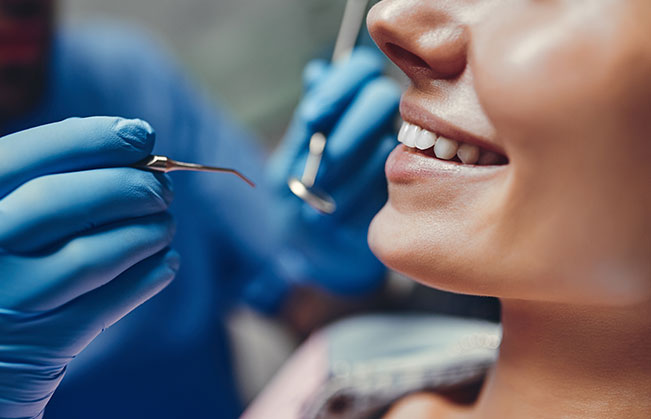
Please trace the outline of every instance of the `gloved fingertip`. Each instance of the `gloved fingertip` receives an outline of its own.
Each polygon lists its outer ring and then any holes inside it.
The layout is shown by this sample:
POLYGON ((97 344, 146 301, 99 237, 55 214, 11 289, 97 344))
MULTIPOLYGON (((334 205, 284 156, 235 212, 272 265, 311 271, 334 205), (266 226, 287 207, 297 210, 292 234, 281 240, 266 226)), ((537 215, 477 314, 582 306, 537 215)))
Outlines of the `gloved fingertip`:
POLYGON ((393 99, 397 101, 399 100, 402 93, 402 91, 398 83, 392 79, 387 77, 383 77, 377 80, 377 88, 388 98, 393 99))
POLYGON ((328 73, 327 77, 321 77, 318 84, 306 95, 297 112, 301 121, 310 128, 318 130, 323 122, 339 111, 343 110, 346 103, 357 90, 380 75, 384 66, 384 60, 378 52, 370 48, 360 48, 355 50, 349 59, 339 62, 332 68, 328 67, 325 71, 328 73))
POLYGON ((383 55, 375 48, 365 46, 361 46, 354 49, 350 57, 349 62, 357 64, 363 64, 368 66, 377 68, 381 70, 385 64, 385 59, 383 55))
POLYGON ((145 151, 149 154, 153 148, 155 140, 155 131, 148 122, 140 119, 130 119, 118 118, 114 125, 114 129, 115 133, 137 151, 145 151))
POLYGON ((311 100, 308 98, 305 102, 300 105, 297 111, 300 120, 310 131, 327 112, 324 108, 324 105, 317 100, 311 100))
POLYGON ((177 251, 173 249, 169 249, 165 256, 164 260, 169 269, 173 271, 174 274, 178 273, 180 266, 181 260, 181 256, 177 251))
POLYGON ((307 91, 311 90, 314 85, 326 74, 329 67, 329 64, 324 60, 320 59, 316 59, 309 62, 306 66, 303 72, 303 85, 305 90, 307 91))

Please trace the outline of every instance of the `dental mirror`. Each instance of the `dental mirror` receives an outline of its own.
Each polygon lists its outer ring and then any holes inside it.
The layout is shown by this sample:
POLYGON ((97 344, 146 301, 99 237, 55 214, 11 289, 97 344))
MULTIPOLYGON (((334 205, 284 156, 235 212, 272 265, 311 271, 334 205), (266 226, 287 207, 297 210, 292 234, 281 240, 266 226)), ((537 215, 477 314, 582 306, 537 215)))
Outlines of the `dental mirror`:
MULTIPOLYGON (((323 133, 317 131, 311 138, 309 144, 309 153, 301 179, 294 177, 288 178, 288 186, 293 193, 317 211, 326 214, 332 214, 336 209, 336 204, 333 198, 324 191, 320 191, 313 187, 316 179, 327 140, 323 133)), ((345 9, 331 61, 335 62, 347 58, 352 52, 365 16, 368 0, 348 0, 345 9)))

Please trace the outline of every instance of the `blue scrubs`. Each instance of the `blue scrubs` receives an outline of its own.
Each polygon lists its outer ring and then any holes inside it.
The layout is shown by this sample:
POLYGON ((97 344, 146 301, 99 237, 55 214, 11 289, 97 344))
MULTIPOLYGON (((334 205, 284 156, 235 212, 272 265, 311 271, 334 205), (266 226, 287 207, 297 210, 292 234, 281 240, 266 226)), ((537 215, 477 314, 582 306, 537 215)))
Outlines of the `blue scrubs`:
MULTIPOLYGON (((234 418, 242 409, 235 388, 224 319, 245 280, 263 272, 276 237, 267 211, 270 195, 263 186, 254 190, 232 175, 180 173, 172 175, 176 198, 171 210, 179 226, 174 246, 182 255, 182 266, 176 279, 166 290, 103 333, 70 364, 66 377, 47 408, 45 417, 49 419, 64 418, 234 418)), ((54 43, 48 92, 39 107, 26 117, 3 127, 3 134, 75 116, 111 115, 144 119, 151 123, 157 133, 155 152, 177 159, 236 168, 262 185, 263 151, 250 134, 233 122, 233 118, 201 96, 160 48, 133 31, 122 27, 93 25, 60 31, 54 43)))

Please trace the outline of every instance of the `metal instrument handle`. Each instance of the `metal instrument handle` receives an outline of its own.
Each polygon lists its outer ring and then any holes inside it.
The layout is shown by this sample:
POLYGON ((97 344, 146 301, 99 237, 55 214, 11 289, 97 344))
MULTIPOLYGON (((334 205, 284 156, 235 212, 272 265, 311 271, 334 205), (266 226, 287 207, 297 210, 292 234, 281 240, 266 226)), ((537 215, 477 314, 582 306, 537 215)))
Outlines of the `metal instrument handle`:
POLYGON ((231 173, 243 180, 252 187, 256 187, 252 181, 235 169, 219 167, 208 166, 192 163, 179 162, 171 159, 165 156, 156 155, 152 155, 132 165, 133 167, 145 170, 168 173, 174 171, 192 171, 218 173, 231 173))

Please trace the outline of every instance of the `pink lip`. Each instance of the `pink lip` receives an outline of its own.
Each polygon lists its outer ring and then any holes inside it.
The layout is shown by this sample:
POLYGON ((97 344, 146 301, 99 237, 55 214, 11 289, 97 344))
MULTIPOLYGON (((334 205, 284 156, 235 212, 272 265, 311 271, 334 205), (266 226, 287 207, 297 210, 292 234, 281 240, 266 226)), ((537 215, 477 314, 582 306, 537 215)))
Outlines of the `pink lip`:
POLYGON ((400 113, 404 121, 411 123, 434 133, 457 141, 476 145, 485 150, 492 151, 502 155, 506 155, 500 147, 489 140, 472 134, 464 130, 445 121, 439 117, 426 111, 407 99, 403 96, 400 103, 400 113))
POLYGON ((454 181, 450 184, 454 184, 461 179, 478 181, 486 179, 504 171, 508 165, 496 166, 472 166, 455 163, 426 156, 401 144, 399 144, 391 153, 388 158, 385 165, 385 172, 388 182, 396 184, 405 184, 434 179, 438 182, 454 181))

